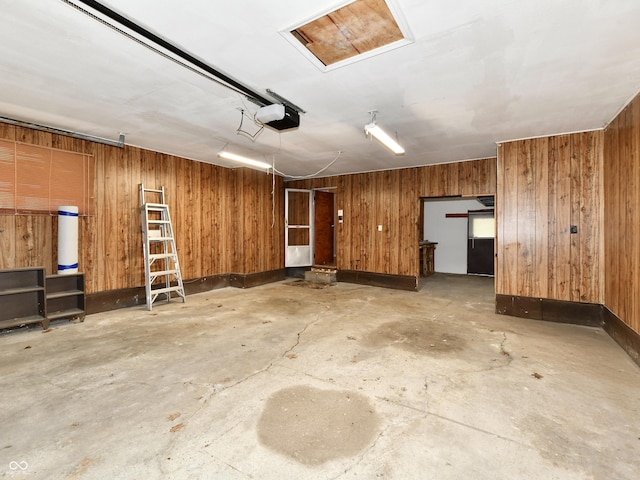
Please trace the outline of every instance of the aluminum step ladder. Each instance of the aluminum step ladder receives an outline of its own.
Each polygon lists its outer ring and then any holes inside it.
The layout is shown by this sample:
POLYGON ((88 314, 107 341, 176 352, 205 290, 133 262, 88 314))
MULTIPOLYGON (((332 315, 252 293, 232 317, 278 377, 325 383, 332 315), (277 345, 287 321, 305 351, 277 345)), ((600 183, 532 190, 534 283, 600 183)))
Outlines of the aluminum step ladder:
POLYGON ((144 258, 146 298, 147 309, 152 311, 152 305, 159 295, 165 295, 169 303, 174 291, 185 303, 186 301, 171 220, 168 206, 165 202, 164 186, 159 189, 149 189, 139 184, 142 222, 142 231, 144 258), (148 202, 146 196, 151 195, 160 200, 156 203, 148 202))

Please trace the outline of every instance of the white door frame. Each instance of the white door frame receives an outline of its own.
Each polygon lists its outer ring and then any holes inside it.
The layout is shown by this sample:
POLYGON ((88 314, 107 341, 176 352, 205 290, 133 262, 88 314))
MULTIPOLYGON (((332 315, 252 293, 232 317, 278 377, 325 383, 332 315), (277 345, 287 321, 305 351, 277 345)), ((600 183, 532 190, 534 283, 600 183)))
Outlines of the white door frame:
POLYGON ((289 188, 285 188, 285 267, 304 267, 313 265, 313 247, 314 227, 313 223, 314 213, 314 201, 313 190, 289 188), (307 193, 308 197, 308 216, 307 225, 289 224, 289 192, 307 193), (309 238, 308 245, 289 245, 289 230, 307 229, 309 233, 308 238, 309 238))

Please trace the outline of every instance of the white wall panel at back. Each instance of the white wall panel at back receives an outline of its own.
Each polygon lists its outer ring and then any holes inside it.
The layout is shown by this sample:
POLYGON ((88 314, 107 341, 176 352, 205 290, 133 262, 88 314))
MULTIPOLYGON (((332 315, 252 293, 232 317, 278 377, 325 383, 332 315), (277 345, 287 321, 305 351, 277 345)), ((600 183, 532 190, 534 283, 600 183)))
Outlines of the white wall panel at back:
POLYGON ((468 225, 467 218, 445 218, 446 213, 465 213, 470 210, 476 210, 485 208, 481 203, 474 199, 457 199, 455 200, 435 200, 425 201, 424 208, 424 238, 430 241, 437 242, 435 253, 435 271, 444 273, 467 274, 467 231, 468 225))

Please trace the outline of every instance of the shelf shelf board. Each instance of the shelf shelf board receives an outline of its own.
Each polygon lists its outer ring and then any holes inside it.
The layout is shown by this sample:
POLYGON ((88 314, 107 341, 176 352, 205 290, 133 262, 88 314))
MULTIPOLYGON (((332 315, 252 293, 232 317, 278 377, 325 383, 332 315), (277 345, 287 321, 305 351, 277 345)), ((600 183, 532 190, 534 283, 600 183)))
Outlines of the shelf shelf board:
POLYGON ((68 309, 56 312, 48 312, 47 317, 50 320, 65 318, 69 318, 79 316, 84 316, 85 313, 84 310, 75 308, 68 309))
POLYGON ((0 329, 22 326, 24 325, 43 322, 46 321, 46 318, 40 315, 33 315, 29 316, 3 320, 0 320, 0 329))
POLYGON ((45 297, 49 300, 50 299, 69 297, 81 295, 84 293, 80 290, 74 289, 76 290, 68 290, 56 292, 48 292, 45 297))
POLYGON ((43 291, 45 287, 35 286, 31 286, 27 287, 13 288, 0 290, 0 296, 12 295, 19 294, 35 292, 43 291))

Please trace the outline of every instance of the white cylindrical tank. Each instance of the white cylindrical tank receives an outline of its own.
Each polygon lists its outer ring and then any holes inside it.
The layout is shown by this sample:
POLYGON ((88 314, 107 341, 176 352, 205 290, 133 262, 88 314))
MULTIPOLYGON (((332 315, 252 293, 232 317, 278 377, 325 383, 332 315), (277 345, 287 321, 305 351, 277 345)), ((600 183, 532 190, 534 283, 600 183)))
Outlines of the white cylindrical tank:
POLYGON ((70 274, 78 272, 78 206, 60 206, 58 209, 58 274, 70 274))

